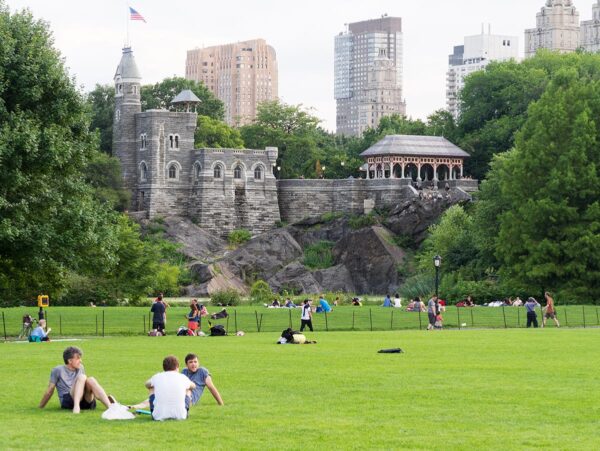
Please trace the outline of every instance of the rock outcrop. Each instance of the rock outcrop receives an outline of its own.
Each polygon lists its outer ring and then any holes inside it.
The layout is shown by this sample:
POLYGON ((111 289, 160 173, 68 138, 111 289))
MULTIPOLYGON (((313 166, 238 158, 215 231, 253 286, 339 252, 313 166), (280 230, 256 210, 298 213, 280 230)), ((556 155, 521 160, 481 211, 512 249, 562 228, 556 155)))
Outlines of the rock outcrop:
POLYGON ((260 279, 266 280, 274 291, 289 290, 300 293, 314 294, 325 291, 340 291, 354 293, 393 293, 403 281, 398 270, 405 260, 405 251, 395 244, 394 235, 403 235, 418 245, 425 237, 429 226, 434 223, 445 210, 454 204, 470 200, 470 196, 459 190, 443 192, 425 190, 418 198, 406 200, 392 208, 379 225, 371 225, 354 231, 350 218, 342 216, 333 219, 309 218, 284 228, 275 229, 255 237, 235 250, 227 252, 225 242, 195 229, 192 224, 180 219, 171 218, 165 221, 167 233, 184 243, 185 254, 197 259, 190 267, 194 284, 186 289, 188 295, 202 296, 218 290, 233 288, 247 295, 251 282, 260 279), (303 265, 304 248, 320 241, 329 241, 334 243, 332 251, 334 266, 325 269, 312 270, 303 265))

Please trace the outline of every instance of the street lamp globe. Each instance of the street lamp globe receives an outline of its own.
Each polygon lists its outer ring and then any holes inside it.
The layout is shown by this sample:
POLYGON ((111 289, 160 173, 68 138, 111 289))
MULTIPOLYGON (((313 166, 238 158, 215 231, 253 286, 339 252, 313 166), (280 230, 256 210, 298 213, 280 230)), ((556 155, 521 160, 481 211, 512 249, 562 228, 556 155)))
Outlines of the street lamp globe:
POLYGON ((441 266, 441 262, 442 260, 441 256, 437 255, 433 258, 434 265, 437 269, 438 268, 441 266))

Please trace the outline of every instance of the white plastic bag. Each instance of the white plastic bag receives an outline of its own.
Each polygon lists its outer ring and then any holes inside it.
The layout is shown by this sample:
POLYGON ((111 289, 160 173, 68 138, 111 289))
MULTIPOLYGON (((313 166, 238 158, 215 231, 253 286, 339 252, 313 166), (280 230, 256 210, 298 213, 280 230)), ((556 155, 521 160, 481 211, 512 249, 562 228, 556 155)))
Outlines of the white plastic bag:
POLYGON ((128 411, 127 407, 118 403, 112 403, 109 408, 102 413, 102 418, 108 420, 129 420, 135 418, 134 414, 128 411))

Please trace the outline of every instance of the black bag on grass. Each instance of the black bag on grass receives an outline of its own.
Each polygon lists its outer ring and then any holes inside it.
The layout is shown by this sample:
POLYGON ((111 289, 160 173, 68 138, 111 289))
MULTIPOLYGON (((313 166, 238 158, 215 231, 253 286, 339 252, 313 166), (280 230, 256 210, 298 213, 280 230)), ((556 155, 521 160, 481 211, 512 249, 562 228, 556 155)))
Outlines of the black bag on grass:
POLYGON ((210 327, 210 335, 213 336, 223 336, 227 335, 226 331, 223 325, 219 324, 213 325, 215 326, 210 327))

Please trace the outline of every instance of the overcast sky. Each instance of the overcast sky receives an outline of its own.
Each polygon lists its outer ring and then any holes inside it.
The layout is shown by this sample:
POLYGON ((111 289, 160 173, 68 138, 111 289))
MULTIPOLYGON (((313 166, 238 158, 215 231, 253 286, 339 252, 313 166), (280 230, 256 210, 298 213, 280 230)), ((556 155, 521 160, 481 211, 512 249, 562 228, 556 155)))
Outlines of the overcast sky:
MULTIPOLYGON (((126 38, 127 6, 132 5, 148 22, 130 22, 130 40, 144 83, 153 83, 174 75, 184 76, 186 49, 221 44, 262 37, 276 49, 279 69, 279 95, 284 102, 312 107, 326 129, 335 130, 335 101, 333 97, 333 58, 334 36, 345 29, 344 24, 379 17, 384 13, 403 18, 404 52, 404 94, 407 104, 407 114, 415 118, 424 118, 437 109, 445 107, 445 75, 447 68, 447 57, 453 46, 461 44, 465 35, 480 34, 482 23, 491 24, 492 33, 518 36, 521 57, 523 53, 524 29, 535 27, 535 16, 544 4, 545 0, 308 0, 211 0, 207 1, 165 0, 5 0, 12 12, 27 6, 36 17, 48 21, 55 36, 55 44, 65 58, 70 71, 87 92, 96 85, 111 83, 126 38)), ((574 0, 582 20, 591 19, 593 0, 574 0)))

